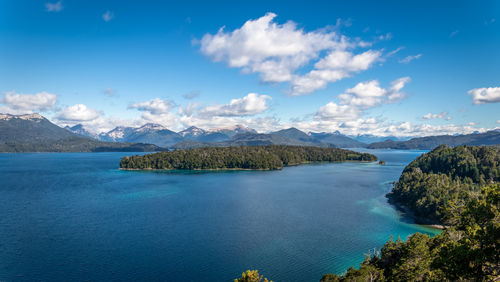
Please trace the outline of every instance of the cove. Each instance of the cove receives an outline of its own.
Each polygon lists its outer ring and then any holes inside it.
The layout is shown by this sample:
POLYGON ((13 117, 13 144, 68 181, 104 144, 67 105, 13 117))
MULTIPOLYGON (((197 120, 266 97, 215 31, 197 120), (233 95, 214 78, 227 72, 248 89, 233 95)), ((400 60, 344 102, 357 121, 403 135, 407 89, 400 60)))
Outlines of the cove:
POLYGON ((424 151, 364 150, 377 156, 388 164, 364 163, 352 163, 310 164, 284 168, 278 171, 124 171, 118 169, 119 159, 132 153, 68 153, 0 154, 0 280, 131 280, 196 281, 231 281, 247 269, 258 269, 261 274, 275 281, 318 281, 324 273, 341 273, 352 265, 356 267, 370 250, 381 247, 391 236, 405 238, 416 231, 433 235, 440 231, 413 224, 402 218, 392 206, 388 205, 384 196, 391 188, 392 181, 396 181, 405 166, 424 151))

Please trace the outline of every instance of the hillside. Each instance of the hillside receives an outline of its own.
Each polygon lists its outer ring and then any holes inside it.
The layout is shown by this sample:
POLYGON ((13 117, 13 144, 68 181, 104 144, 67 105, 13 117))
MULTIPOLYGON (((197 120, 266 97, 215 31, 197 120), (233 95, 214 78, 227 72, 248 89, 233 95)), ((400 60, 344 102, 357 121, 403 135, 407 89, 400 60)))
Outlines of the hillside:
POLYGON ((420 156, 406 167, 392 191, 388 196, 390 202, 405 207, 413 214, 419 222, 428 223, 439 223, 445 220, 446 211, 441 208, 448 207, 450 202, 465 201, 480 190, 483 186, 500 181, 500 149, 496 147, 461 146, 452 148, 442 145, 427 153, 420 156))

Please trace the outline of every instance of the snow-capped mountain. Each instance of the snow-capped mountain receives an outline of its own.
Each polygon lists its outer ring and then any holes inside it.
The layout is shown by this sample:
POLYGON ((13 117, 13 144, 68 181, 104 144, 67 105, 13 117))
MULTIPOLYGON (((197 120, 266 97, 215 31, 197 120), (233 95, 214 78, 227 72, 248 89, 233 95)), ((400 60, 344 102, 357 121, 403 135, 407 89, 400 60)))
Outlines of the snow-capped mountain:
POLYGON ((118 127, 106 133, 101 133, 99 136, 101 140, 106 141, 126 142, 155 144, 155 145, 164 147, 165 146, 169 146, 179 142, 183 139, 179 134, 170 130, 159 124, 148 123, 138 128, 130 127, 118 127))
POLYGON ((199 128, 195 126, 192 126, 182 131, 178 132, 182 137, 187 138, 195 138, 202 135, 206 134, 206 131, 203 129, 199 128))

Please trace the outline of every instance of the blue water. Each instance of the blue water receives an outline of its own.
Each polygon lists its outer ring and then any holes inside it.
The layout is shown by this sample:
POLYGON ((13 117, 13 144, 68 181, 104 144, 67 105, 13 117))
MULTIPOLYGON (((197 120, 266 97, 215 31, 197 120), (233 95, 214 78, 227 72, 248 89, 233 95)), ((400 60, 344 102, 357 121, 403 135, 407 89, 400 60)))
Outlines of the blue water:
POLYGON ((352 265, 357 266, 369 251, 381 247, 391 235, 405 237, 414 232, 433 233, 437 231, 408 223, 387 203, 384 194, 390 190, 390 182, 397 180, 404 166, 419 155, 421 151, 381 151, 371 151, 388 163, 384 166, 371 163, 345 163, 305 165, 286 168, 280 171, 178 172, 146 172, 117 170, 120 158, 131 153, 68 153, 0 154, 0 281, 64 280, 68 281, 105 280, 202 281, 230 281, 247 269, 259 269, 260 273, 276 281, 318 281, 324 273, 341 273, 352 265))

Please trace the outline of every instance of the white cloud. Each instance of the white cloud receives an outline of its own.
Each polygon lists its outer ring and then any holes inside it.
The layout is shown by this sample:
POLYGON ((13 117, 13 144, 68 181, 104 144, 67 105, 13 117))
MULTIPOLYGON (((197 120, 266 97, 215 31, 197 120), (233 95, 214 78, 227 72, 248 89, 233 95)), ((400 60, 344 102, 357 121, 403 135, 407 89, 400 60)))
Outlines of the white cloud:
POLYGON ((449 36, 451 38, 458 34, 459 32, 459 30, 454 30, 456 31, 451 32, 449 36))
POLYGON ((367 69, 373 65, 380 57, 382 53, 378 51, 369 50, 360 54, 356 55, 350 52, 343 50, 336 50, 331 52, 324 58, 318 61, 315 65, 315 69, 303 76, 295 76, 292 82, 292 90, 291 95, 296 96, 307 94, 326 87, 328 83, 337 81, 344 78, 348 77, 353 73, 359 72, 367 69))
POLYGON ((199 114, 203 116, 247 116, 259 114, 263 112, 268 109, 267 99, 268 101, 272 97, 265 95, 260 95, 256 93, 250 93, 243 98, 233 99, 228 104, 220 105, 214 105, 208 106, 200 110, 199 114))
POLYGON ((351 43, 349 39, 327 28, 315 31, 307 32, 299 28, 294 22, 289 21, 284 24, 278 24, 273 21, 276 16, 273 12, 255 20, 249 20, 240 28, 226 32, 223 27, 215 34, 205 34, 200 42, 202 53, 209 57, 216 62, 225 62, 231 67, 241 68, 244 73, 259 73, 262 81, 275 83, 288 82, 292 84, 291 95, 303 95, 325 87, 329 83, 349 76, 353 73, 368 69, 380 56, 382 52, 370 50, 357 55, 348 50, 358 46, 368 46, 365 42, 351 43), (315 68, 303 76, 295 72, 299 69, 311 63, 316 60, 315 68), (323 53, 327 53, 324 58, 319 58, 323 53))
POLYGON ((499 124, 500 124, 500 120, 497 120, 496 123, 499 124))
POLYGON ((36 94, 19 94, 14 91, 4 93, 4 97, 0 99, 0 103, 6 105, 3 110, 13 114, 17 114, 48 111, 53 109, 57 101, 57 95, 48 93, 44 91, 36 94))
POLYGON ((401 90, 410 81, 410 77, 403 77, 391 82, 391 87, 387 89, 380 87, 379 82, 376 80, 358 83, 355 87, 348 89, 344 93, 339 95, 340 104, 356 107, 363 109, 374 107, 383 104, 395 103, 401 100, 406 95, 401 90))
POLYGON ((423 54, 418 54, 416 55, 411 55, 404 58, 400 60, 399 59, 399 63, 408 63, 414 60, 419 59, 422 55, 423 54))
POLYGON ((429 113, 425 114, 422 118, 423 120, 438 119, 443 119, 450 120, 449 115, 448 117, 448 112, 444 111, 438 114, 429 113))
POLYGON ((59 1, 55 3, 45 3, 45 5, 46 11, 51 12, 58 12, 62 10, 63 9, 62 2, 63 1, 59 1))
POLYGON ((322 120, 348 120, 353 119, 359 116, 359 111, 357 108, 346 105, 339 105, 333 102, 331 102, 319 108, 315 115, 315 119, 322 120))
POLYGON ((101 113, 97 111, 90 108, 83 104, 75 104, 77 105, 70 106, 63 109, 56 117, 59 120, 63 122, 74 123, 78 123, 91 121, 101 117, 101 113))
POLYGON ((175 130, 179 128, 178 118, 175 114, 171 112, 175 106, 175 104, 169 100, 165 100, 158 98, 156 98, 151 100, 143 102, 130 104, 128 107, 130 109, 136 109, 142 112, 140 119, 135 123, 157 123, 165 126, 170 129, 175 130))
POLYGON ((114 17, 114 13, 108 10, 102 15, 102 19, 106 22, 107 22, 111 21, 114 17))
POLYGON ((169 112, 174 106, 173 102, 172 102, 168 100, 163 100, 159 98, 155 98, 155 99, 143 102, 130 104, 128 107, 130 109, 136 109, 143 112, 149 112, 153 114, 161 114, 169 112))
POLYGON ((489 87, 487 88, 479 88, 473 89, 468 91, 468 94, 472 95, 473 101, 474 104, 495 103, 500 102, 500 87, 489 87))

